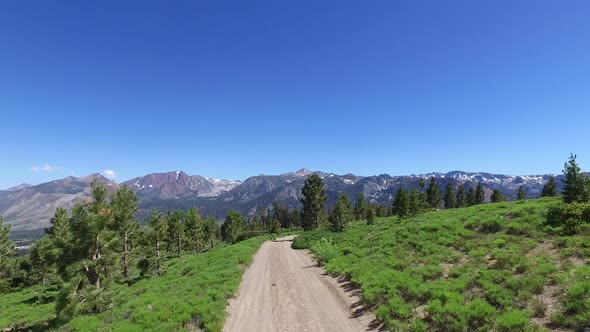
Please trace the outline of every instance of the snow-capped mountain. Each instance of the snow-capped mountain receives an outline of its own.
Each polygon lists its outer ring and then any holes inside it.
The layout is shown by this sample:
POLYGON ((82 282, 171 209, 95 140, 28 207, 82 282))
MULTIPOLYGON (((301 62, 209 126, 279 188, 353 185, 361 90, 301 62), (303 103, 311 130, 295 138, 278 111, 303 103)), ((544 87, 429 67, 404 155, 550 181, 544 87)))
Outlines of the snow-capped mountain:
POLYGON ((210 179, 200 176, 190 176, 182 171, 175 171, 166 173, 154 173, 126 181, 122 183, 137 192, 138 196, 145 199, 173 199, 203 197, 216 197, 240 184, 240 181, 235 181, 216 179, 210 179))
MULTIPOLYGON (((313 172, 323 178, 329 198, 327 206, 332 206, 339 195, 344 193, 353 199, 361 192, 373 203, 390 204, 399 188, 419 188, 420 179, 429 179, 432 175, 443 190, 450 182, 456 189, 459 185, 474 186, 479 182, 483 183, 488 197, 496 187, 509 198, 515 198, 520 185, 524 186, 530 197, 539 196, 544 185, 552 175, 523 175, 519 176, 474 172, 453 171, 446 173, 433 173, 403 176, 392 176, 385 174, 374 176, 357 176, 352 174, 338 175, 333 173, 315 172, 305 169, 279 175, 260 175, 251 177, 243 181, 226 180, 195 175, 189 175, 182 171, 147 174, 118 184, 97 173, 80 178, 71 177, 46 183, 0 191, 0 213, 6 222, 12 224, 14 230, 32 230, 47 227, 50 219, 57 207, 71 208, 75 203, 90 198, 90 184, 94 178, 106 183, 112 191, 122 185, 127 185, 137 193, 140 198, 140 217, 145 216, 152 207, 164 211, 197 207, 205 214, 223 218, 231 208, 235 209, 245 214, 253 214, 258 208, 269 208, 276 201, 294 208, 300 208, 301 190, 307 177, 313 172)), ((559 185, 562 176, 557 176, 559 185)))

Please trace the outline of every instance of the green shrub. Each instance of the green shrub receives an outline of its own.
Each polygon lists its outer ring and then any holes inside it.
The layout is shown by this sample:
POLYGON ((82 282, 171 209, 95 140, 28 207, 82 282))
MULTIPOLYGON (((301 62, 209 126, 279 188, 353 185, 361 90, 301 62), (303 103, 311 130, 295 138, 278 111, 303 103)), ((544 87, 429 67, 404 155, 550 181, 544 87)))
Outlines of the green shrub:
POLYGON ((590 203, 560 203, 551 207, 550 207, 547 213, 547 217, 545 223, 549 230, 564 235, 572 235, 577 233, 580 229, 582 224, 590 222, 590 203))
POLYGON ((529 330, 529 315, 522 311, 513 309, 507 311, 499 316, 496 322, 499 331, 505 332, 524 331, 529 330))
POLYGON ((311 249, 316 259, 319 264, 327 264, 331 260, 338 255, 338 249, 334 245, 331 238, 325 239, 327 238, 322 238, 313 245, 311 249))
POLYGON ((584 281, 576 284, 566 292, 564 303, 564 312, 566 323, 566 325, 575 328, 583 328, 590 327, 590 281, 584 281))
POLYGON ((496 312, 496 309, 486 301, 481 299, 477 299, 470 303, 465 307, 469 329, 470 330, 476 330, 486 326, 490 321, 496 312))
POLYGON ((292 244, 292 249, 311 249, 314 244, 323 238, 332 238, 337 241, 341 237, 340 233, 334 233, 329 231, 323 230, 316 230, 314 231, 304 232, 296 237, 292 244))

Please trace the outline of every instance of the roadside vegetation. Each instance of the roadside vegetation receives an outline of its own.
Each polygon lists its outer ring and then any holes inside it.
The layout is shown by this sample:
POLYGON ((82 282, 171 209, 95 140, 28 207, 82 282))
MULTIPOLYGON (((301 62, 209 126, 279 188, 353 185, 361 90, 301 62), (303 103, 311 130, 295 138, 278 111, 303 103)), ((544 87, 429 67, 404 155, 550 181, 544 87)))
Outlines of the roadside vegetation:
MULTIPOLYGON (((502 199, 497 203, 436 211, 425 208, 419 213, 412 212, 411 196, 420 197, 420 191, 409 193, 401 191, 394 201, 396 216, 376 219, 372 224, 364 220, 352 222, 339 233, 329 227, 319 228, 301 235, 293 242, 293 247, 311 249, 320 264, 324 264, 329 273, 344 276, 362 291, 365 309, 373 309, 378 319, 389 329, 403 331, 506 331, 581 330, 590 327, 590 266, 590 180, 580 170, 573 155, 565 166, 565 187, 561 198, 551 197, 557 194, 554 181, 549 181, 543 193, 544 198, 528 200, 521 189, 517 202, 507 202, 502 199)), ((439 202, 436 195, 426 193, 426 202, 439 202)), ((478 197, 476 189, 465 197, 478 197)), ((452 201, 449 188, 445 201, 452 201)))
POLYGON ((196 209, 169 212, 164 216, 156 210, 144 226, 136 218, 139 201, 135 193, 125 185, 112 193, 104 184, 94 181, 91 186, 92 200, 74 206, 70 212, 61 208, 57 210, 45 237, 36 242, 28 256, 14 257, 14 244, 9 237, 10 226, 0 226, 0 328, 7 330, 95 330, 101 327, 117 330, 175 330, 186 326, 213 331, 221 330, 227 301, 236 291, 243 271, 262 242, 270 237, 265 234, 281 232, 280 222, 270 215, 264 220, 257 218, 246 220, 239 212, 231 211, 220 227, 214 218, 204 216, 196 209))

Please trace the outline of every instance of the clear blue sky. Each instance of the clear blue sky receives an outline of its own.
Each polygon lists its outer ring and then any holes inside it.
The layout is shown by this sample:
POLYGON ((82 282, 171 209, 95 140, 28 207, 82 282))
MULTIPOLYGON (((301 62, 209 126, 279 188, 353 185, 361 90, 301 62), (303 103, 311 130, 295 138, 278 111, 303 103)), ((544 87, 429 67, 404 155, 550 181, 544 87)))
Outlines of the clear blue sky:
POLYGON ((578 153, 583 169, 590 169, 590 3, 581 1, 268 1, 4 1, 0 3, 0 189, 23 182, 37 183, 73 174, 79 177, 96 171, 115 170, 118 181, 152 172, 181 169, 190 174, 237 179, 259 174, 277 174, 302 168, 365 175, 388 173, 394 175, 435 171, 466 170, 518 174, 559 173, 570 152, 578 153))

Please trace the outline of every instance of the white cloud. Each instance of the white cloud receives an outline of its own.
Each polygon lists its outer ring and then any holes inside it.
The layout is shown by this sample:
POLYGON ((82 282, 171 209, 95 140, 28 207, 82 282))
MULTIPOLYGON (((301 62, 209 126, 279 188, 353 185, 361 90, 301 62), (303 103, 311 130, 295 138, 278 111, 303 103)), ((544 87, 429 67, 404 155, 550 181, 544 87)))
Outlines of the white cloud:
POLYGON ((109 169, 101 171, 103 172, 100 173, 107 178, 112 179, 116 178, 117 177, 117 173, 113 170, 107 170, 109 169))
POLYGON ((31 170, 34 172, 52 172, 58 170, 58 167, 52 166, 48 164, 46 164, 42 166, 35 166, 31 167, 31 170))

